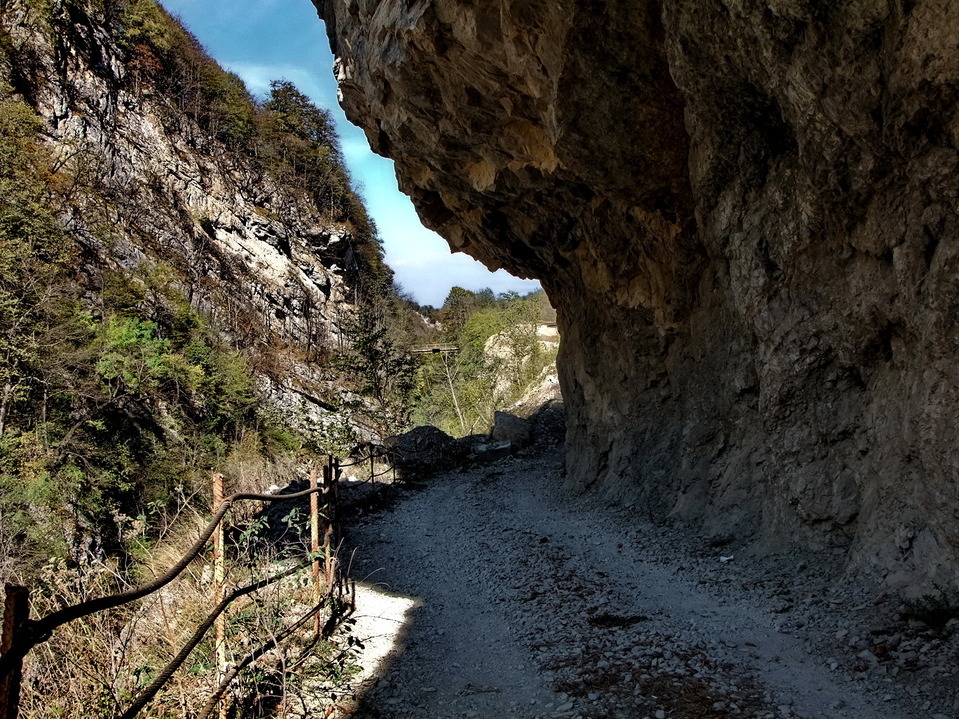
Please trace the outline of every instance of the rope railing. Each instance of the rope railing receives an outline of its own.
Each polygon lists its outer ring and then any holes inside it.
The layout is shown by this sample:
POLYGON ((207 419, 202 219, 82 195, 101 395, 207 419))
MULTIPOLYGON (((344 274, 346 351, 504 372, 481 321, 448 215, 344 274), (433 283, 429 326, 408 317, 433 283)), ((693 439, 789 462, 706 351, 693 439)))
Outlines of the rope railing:
POLYGON ((161 670, 156 679, 137 696, 129 708, 121 715, 119 719, 133 719, 156 695, 171 678, 176 671, 189 656, 218 618, 232 602, 241 597, 275 583, 294 574, 301 569, 309 565, 310 560, 278 574, 245 586, 232 592, 220 602, 201 624, 176 656, 161 670))
POLYGON ((375 459, 377 455, 371 453, 365 457, 356 460, 348 463, 340 463, 338 466, 342 469, 360 465, 375 459))
MULTIPOLYGON (((96 613, 116 608, 154 593, 171 583, 204 551, 233 504, 242 501, 276 502, 302 499, 322 493, 328 496, 327 507, 326 554, 331 553, 332 525, 337 498, 336 483, 340 475, 338 462, 331 456, 324 472, 324 485, 316 486, 315 469, 311 474, 313 486, 306 490, 285 494, 261 494, 241 492, 224 498, 189 550, 168 570, 151 581, 119 593, 89 600, 60 609, 36 620, 28 619, 27 589, 7 585, 7 605, 4 618, 0 667, 0 719, 17 719, 22 661, 34 647, 50 638, 55 630, 65 624, 96 613)), ((312 563, 317 567, 318 547, 315 541, 310 559, 291 568, 233 591, 225 597, 218 588, 218 603, 177 654, 148 687, 141 691, 119 719, 132 719, 151 701, 189 656, 212 626, 219 621, 230 604, 239 598, 282 580, 312 563)), ((340 603, 333 595, 336 586, 342 591, 341 580, 335 570, 336 562, 327 555, 327 597, 321 602, 315 593, 315 607, 307 617, 314 617, 328 602, 334 608, 330 619, 343 615, 340 603)), ((225 680, 220 685, 214 707, 220 702, 230 682, 225 680)), ((221 475, 214 475, 215 496, 218 478, 222 484, 221 475)), ((284 630, 276 638, 289 636, 290 631, 284 630)), ((235 677, 237 671, 231 671, 228 676, 235 677)), ((294 624, 297 628, 302 625, 302 620, 294 624)), ((329 620, 324 627, 325 632, 330 626, 329 620)), ((319 575, 314 569, 314 580, 319 575)))
POLYGON ((359 466, 368 462, 370 465, 370 476, 363 482, 374 482, 378 478, 393 473, 394 479, 396 476, 396 462, 397 450, 395 449, 387 449, 383 454, 378 454, 372 451, 366 456, 348 463, 339 464, 339 468, 345 468, 359 466), (384 457, 388 460, 388 466, 380 472, 375 472, 375 459, 384 457))
POLYGON ((58 610, 38 620, 28 620, 19 633, 18 639, 0 658, 0 677, 8 673, 15 662, 22 660, 33 647, 49 639, 53 631, 64 624, 98 612, 116 608, 154 593, 176 579, 199 555, 205 548, 220 522, 234 502, 246 500, 272 502, 300 499, 315 493, 327 491, 323 486, 295 493, 284 495, 266 495, 247 493, 237 493, 225 499, 201 533, 199 538, 183 557, 165 573, 152 581, 127 591, 90 600, 58 610))

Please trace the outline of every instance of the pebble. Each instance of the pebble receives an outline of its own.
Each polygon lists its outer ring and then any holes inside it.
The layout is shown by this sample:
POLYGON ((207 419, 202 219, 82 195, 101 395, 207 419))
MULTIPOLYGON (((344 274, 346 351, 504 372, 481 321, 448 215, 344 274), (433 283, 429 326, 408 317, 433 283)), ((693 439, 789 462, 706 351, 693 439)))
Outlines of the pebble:
MULTIPOLYGON (((916 699, 897 704, 898 693, 880 691, 897 686, 891 675, 904 664, 903 675, 915 678, 919 659, 928 667, 945 658, 948 646, 924 626, 909 628, 873 609, 872 597, 857 596, 846 586, 835 587, 831 600, 822 596, 826 574, 818 562, 810 562, 801 578, 785 557, 767 561, 750 558, 718 566, 687 548, 670 527, 646 529, 640 518, 625 517, 630 529, 620 531, 614 517, 590 515, 596 508, 578 498, 575 512, 559 509, 552 525, 529 521, 521 509, 536 494, 551 495, 552 489, 523 490, 537 480, 519 469, 508 467, 493 485, 481 487, 489 501, 478 502, 466 513, 446 520, 459 535, 435 528, 436 541, 458 546, 457 535, 477 537, 482 544, 471 556, 487 553, 497 561, 473 565, 479 581, 473 589, 488 597, 487 612, 513 628, 511 635, 529 648, 537 673, 550 686, 570 686, 592 704, 578 708, 582 715, 649 717, 650 700, 659 699, 654 719, 666 719, 670 687, 677 691, 693 677, 710 689, 708 708, 729 716, 756 717, 807 716, 813 687, 790 681, 764 700, 755 693, 753 682, 735 682, 751 673, 760 675, 773 665, 779 674, 802 668, 796 659, 817 667, 816 657, 825 657, 830 677, 842 690, 881 698, 889 716, 911 716, 934 689, 919 688, 916 699), (594 620, 643 615, 643 621, 622 625, 594 620), (617 562, 636 563, 636 571, 619 569, 617 562), (673 597, 659 588, 658 581, 667 582, 673 597), (860 686, 852 684, 853 672, 869 668, 858 675, 860 686), (603 690, 593 690, 595 680, 603 680, 603 690), (871 612, 853 613, 864 606, 871 612), (681 563, 684 572, 671 571, 681 563), (769 633, 776 626, 781 637, 769 633), (771 654, 775 646, 783 658, 771 654)), ((537 716, 573 719, 575 702, 567 695, 551 695, 558 706, 541 708, 537 716)), ((530 708, 508 714, 531 718, 536 700, 530 700, 530 708)), ((926 719, 959 719, 942 714, 932 715, 926 708, 926 719)), ((469 483, 470 471, 450 481, 469 483)), ((435 522, 432 510, 417 521, 435 522)), ((447 636, 457 637, 457 628, 448 628, 447 636)), ((395 547, 402 536, 389 534, 395 547)), ((837 712, 845 703, 832 701, 837 712)))

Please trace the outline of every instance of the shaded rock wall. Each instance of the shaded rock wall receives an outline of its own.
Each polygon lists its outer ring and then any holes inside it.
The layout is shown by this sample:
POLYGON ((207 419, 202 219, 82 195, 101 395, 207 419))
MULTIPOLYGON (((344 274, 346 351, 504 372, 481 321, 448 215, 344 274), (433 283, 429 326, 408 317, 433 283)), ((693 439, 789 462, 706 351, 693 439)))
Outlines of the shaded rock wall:
POLYGON ((611 0, 391 0, 314 0, 330 32, 345 109, 379 152, 394 158, 402 189, 411 195, 425 223, 489 266, 541 279, 558 313, 563 339, 559 370, 569 413, 569 481, 620 498, 632 497, 652 514, 692 521, 716 538, 753 538, 766 548, 798 543, 845 548, 854 571, 873 571, 893 585, 916 581, 958 588, 959 538, 955 420, 959 408, 957 252, 959 21, 946 0, 861 0, 836 5, 805 0, 704 0, 696 3, 611 0))

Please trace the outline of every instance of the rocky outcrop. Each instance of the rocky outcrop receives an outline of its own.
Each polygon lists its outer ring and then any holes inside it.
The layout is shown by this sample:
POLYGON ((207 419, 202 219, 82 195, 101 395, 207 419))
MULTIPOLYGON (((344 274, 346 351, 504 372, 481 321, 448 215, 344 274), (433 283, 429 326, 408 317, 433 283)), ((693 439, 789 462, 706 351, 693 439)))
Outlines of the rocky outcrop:
POLYGON ((12 77, 14 88, 43 118, 45 141, 59 165, 69 168, 76 189, 66 188, 64 224, 86 255, 78 270, 86 275, 82 283, 93 296, 102 291, 111 273, 174 286, 235 345, 253 357, 260 386, 280 413, 305 427, 322 423, 329 407, 323 397, 340 392, 313 363, 342 341, 340 319, 351 314, 352 293, 343 276, 352 259, 350 228, 331 221, 305 193, 298 192, 200 126, 167 97, 139 78, 122 45, 123 32, 116 27, 116 7, 99 17, 82 3, 35 4, 11 1, 0 14, 0 37, 8 67, 0 59, 0 77, 12 77))
POLYGON ((416 427, 407 432, 389 440, 389 452, 398 476, 403 479, 412 479, 428 477, 436 473, 446 471, 458 466, 464 462, 470 450, 469 444, 455 439, 436 427, 427 425, 416 427))
POLYGON ((497 441, 508 442, 514 450, 522 449, 530 442, 531 430, 529 422, 521 417, 497 410, 494 414, 494 422, 489 434, 490 438, 497 441))
POLYGON ((344 106, 378 153, 394 157, 402 189, 412 197, 425 223, 489 266, 540 279, 557 309, 563 340, 559 369, 568 412, 568 481, 615 496, 635 498, 654 515, 694 522, 716 538, 752 538, 764 548, 797 542, 845 548, 852 570, 883 576, 891 586, 916 581, 958 589, 959 547, 959 449, 954 439, 958 400, 959 303, 956 202, 959 195, 959 66, 957 17, 945 0, 874 0, 835 4, 795 0, 629 1, 314 0, 331 34, 344 106))

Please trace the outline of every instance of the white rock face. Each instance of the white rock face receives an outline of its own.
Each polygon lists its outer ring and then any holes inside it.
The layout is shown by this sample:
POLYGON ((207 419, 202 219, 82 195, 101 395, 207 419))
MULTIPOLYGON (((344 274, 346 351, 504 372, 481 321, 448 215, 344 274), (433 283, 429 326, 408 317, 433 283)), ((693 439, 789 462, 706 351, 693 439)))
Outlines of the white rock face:
POLYGON ((30 100, 47 123, 47 140, 54 155, 97 188, 97 193, 77 193, 65 222, 87 251, 80 269, 96 292, 107 269, 134 272, 162 266, 193 307, 208 316, 224 337, 253 356, 260 383, 284 414, 314 422, 329 410, 321 399, 328 383, 315 364, 342 341, 340 321, 352 313, 351 295, 340 269, 352 265, 349 228, 334 223, 306 197, 275 181, 253 162, 210 137, 187 116, 170 112, 169 101, 130 80, 113 36, 97 17, 80 22, 62 19, 64 40, 55 41, 37 31, 29 10, 14 5, 1 20, 15 48, 36 58, 35 74, 45 80, 32 83, 30 100))

